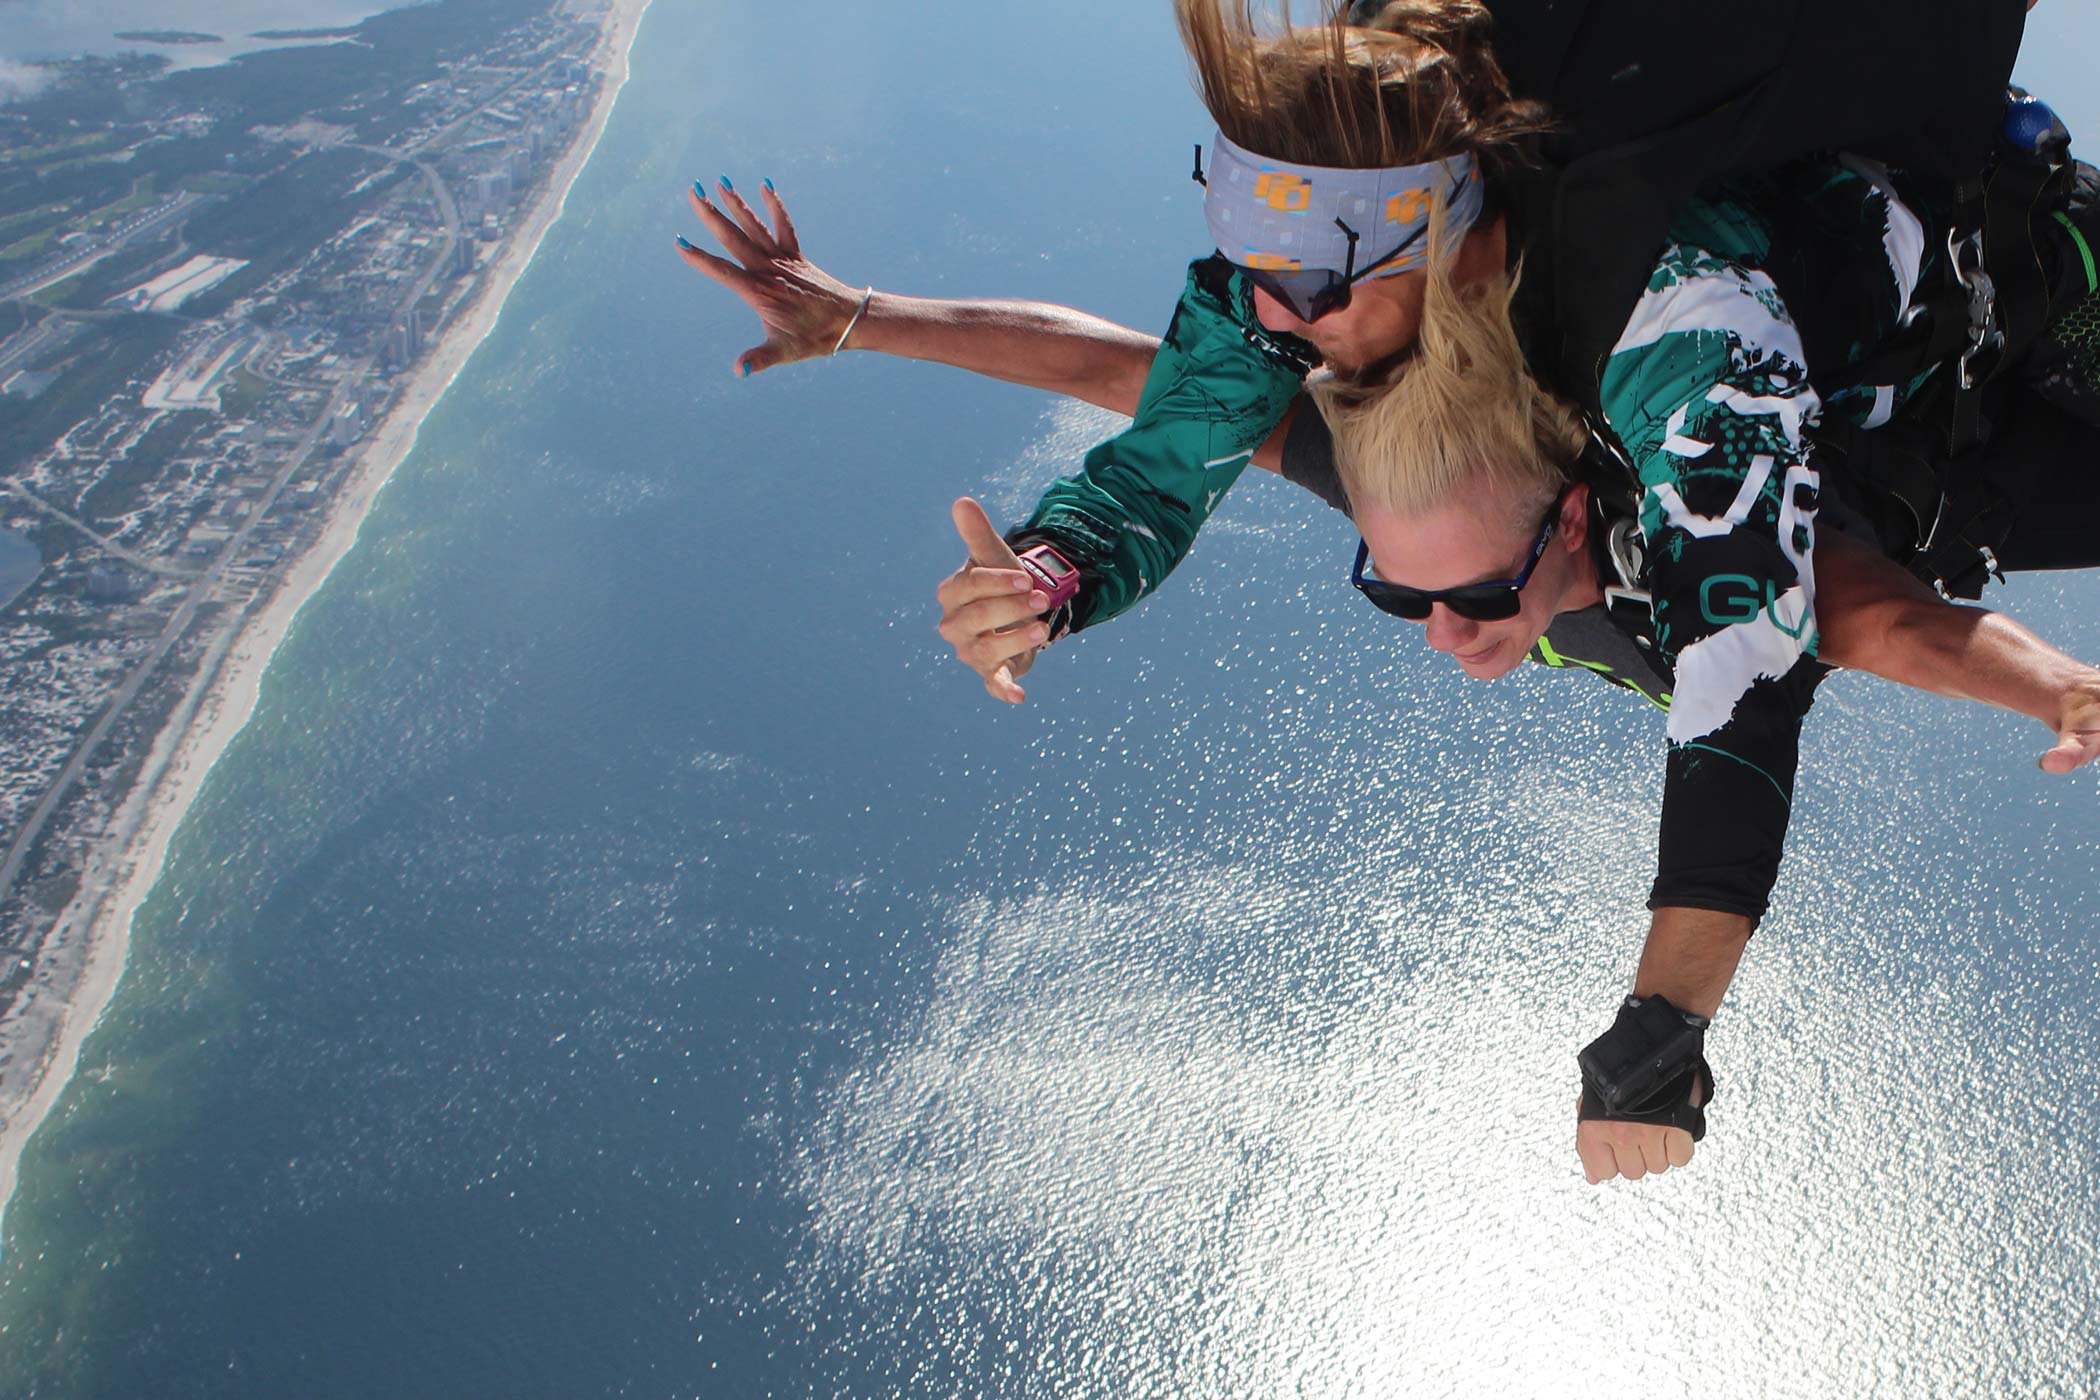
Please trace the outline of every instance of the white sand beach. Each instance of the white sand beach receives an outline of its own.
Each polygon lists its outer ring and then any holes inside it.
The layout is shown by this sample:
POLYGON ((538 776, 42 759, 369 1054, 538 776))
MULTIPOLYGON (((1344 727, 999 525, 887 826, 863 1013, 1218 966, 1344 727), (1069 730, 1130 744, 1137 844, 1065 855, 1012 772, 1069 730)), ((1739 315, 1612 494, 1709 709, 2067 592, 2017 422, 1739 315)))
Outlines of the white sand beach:
POLYGON ((252 714, 264 672, 299 611, 354 543, 374 498, 414 445, 420 425, 497 320, 509 293, 562 211, 568 191, 594 150, 628 74, 629 52, 649 0, 613 0, 594 61, 605 78, 592 111, 481 279, 472 304, 444 330, 406 390, 368 439, 330 503, 324 528, 261 602, 219 636, 188 693, 157 738, 103 845, 88 860, 79 890, 39 950, 33 979, 0 1027, 0 1061, 12 1069, 0 1094, 0 1222, 15 1192, 21 1153, 75 1072, 84 1041, 109 1003, 125 967, 134 915, 161 875, 169 844, 211 768, 252 714))

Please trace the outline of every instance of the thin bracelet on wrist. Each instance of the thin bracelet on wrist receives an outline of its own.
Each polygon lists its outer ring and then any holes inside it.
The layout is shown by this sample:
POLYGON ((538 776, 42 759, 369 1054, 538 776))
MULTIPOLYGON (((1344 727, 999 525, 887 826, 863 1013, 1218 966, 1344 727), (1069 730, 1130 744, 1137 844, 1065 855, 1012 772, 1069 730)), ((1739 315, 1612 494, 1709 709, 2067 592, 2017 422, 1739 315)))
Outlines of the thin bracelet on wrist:
POLYGON ((874 288, 870 284, 865 291, 855 312, 845 327, 830 353, 834 357, 845 347, 847 340, 866 312, 872 300, 874 288))

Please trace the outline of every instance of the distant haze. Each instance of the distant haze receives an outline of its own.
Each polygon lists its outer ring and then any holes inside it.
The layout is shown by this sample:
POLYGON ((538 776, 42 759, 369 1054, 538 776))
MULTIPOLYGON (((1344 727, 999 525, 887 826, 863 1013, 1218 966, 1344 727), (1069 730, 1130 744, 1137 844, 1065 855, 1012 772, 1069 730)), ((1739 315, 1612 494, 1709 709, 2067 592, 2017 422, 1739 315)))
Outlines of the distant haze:
MULTIPOLYGON (((249 37, 256 31, 346 26, 398 5, 382 0, 98 0, 91 8, 64 0, 0 0, 0 104, 22 95, 27 78, 15 61, 140 50, 165 54, 176 67, 209 64, 271 45, 249 37), (155 45, 115 39, 119 32, 191 31, 223 36, 224 44, 155 45)), ((2078 81, 2078 65, 2100 42, 2100 19, 2075 0, 2043 0, 2028 20, 2028 37, 2017 77, 2053 103, 2076 132, 2100 130, 2100 96, 2078 81)))
POLYGON ((203 66, 273 45, 250 37, 257 31, 349 26, 397 5, 386 0, 97 0, 91 7, 62 0, 0 0, 0 102, 8 99, 19 61, 136 51, 164 54, 175 67, 203 66), (224 43, 168 45, 118 40, 117 33, 188 32, 222 36, 224 43))

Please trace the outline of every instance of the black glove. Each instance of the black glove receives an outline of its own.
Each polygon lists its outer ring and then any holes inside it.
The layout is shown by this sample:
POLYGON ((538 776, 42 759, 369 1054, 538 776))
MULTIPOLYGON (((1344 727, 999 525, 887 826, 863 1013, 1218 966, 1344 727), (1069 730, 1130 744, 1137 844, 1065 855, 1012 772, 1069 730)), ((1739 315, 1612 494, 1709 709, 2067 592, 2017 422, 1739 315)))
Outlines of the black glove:
POLYGON ((1662 996, 1627 997, 1610 1029, 1585 1048, 1578 1057, 1583 1083, 1578 1119, 1636 1122, 1684 1129, 1697 1142, 1705 1137, 1705 1107, 1715 1097, 1714 1077, 1703 1055, 1703 1039, 1710 1019, 1680 1010, 1662 996))

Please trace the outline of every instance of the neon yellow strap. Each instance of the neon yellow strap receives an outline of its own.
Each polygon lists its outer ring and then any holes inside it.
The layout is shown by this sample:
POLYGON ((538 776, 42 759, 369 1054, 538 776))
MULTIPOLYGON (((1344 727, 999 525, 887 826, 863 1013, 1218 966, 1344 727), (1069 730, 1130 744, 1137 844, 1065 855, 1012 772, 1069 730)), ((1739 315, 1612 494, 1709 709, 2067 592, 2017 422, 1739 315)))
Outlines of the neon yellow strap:
POLYGON ((1607 675, 1614 674, 1608 665, 1567 656, 1557 651, 1543 634, 1536 644, 1536 649, 1543 663, 1550 667, 1580 666, 1607 675))

